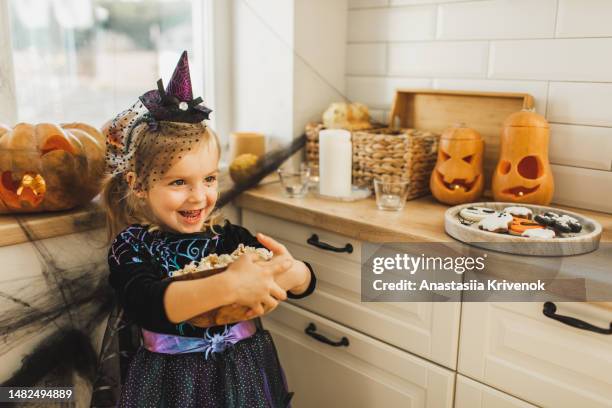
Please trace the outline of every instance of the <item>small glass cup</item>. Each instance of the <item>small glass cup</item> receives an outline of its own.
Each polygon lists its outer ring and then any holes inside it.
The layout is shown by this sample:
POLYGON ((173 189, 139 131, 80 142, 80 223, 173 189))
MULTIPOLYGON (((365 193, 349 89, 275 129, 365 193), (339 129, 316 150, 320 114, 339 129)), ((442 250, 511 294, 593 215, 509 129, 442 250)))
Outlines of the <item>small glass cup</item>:
POLYGON ((280 169, 277 171, 284 194, 288 197, 293 198, 299 198, 304 197, 308 190, 310 173, 309 169, 306 167, 301 167, 300 170, 296 171, 292 169, 280 169))
POLYGON ((408 193, 408 181, 397 181, 393 182, 374 179, 374 186, 376 198, 377 209, 391 211, 400 211, 404 208, 408 193))
POLYGON ((317 191, 318 188, 319 180, 319 171, 318 166, 311 162, 310 163, 306 162, 302 162, 300 165, 300 171, 309 171, 308 184, 308 189, 317 191))

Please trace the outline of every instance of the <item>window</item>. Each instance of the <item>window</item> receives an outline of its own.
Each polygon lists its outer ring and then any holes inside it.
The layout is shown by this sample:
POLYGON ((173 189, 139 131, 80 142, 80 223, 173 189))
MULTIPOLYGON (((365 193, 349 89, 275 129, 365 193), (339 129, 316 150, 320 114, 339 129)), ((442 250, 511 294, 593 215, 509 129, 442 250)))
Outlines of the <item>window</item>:
POLYGON ((10 21, 14 85, 18 121, 37 122, 62 122, 81 121, 98 127, 118 113, 132 105, 143 92, 155 88, 157 79, 162 78, 167 82, 182 50, 187 49, 190 56, 191 73, 195 96, 203 96, 204 73, 201 61, 204 48, 201 38, 204 19, 203 2, 199 0, 9 0, 7 13, 10 21))

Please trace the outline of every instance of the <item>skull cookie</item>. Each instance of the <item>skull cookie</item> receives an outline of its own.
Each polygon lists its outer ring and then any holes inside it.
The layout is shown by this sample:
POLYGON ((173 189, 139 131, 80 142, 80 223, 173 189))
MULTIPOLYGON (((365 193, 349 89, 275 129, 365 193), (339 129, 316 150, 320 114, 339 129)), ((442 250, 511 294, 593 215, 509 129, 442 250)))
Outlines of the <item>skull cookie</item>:
POLYGON ((472 207, 468 207, 461 210, 459 214, 460 219, 461 223, 470 224, 481 221, 483 219, 488 216, 498 214, 498 212, 492 209, 484 207, 479 207, 476 206, 472 207))

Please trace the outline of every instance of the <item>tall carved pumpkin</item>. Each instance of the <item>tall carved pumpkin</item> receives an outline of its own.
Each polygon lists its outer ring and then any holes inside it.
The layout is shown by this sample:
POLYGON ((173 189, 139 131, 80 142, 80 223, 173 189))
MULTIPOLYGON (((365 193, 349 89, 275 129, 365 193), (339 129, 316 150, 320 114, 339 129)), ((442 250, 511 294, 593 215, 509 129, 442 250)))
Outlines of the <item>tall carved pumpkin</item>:
POLYGON ((551 202, 554 192, 554 181, 548 157, 549 133, 549 125, 544 117, 530 110, 525 110, 512 114, 504 121, 501 139, 500 158, 493 175, 492 190, 495 200, 499 201, 527 203, 547 205, 551 202))
POLYGON ((474 130, 461 125, 457 125, 444 131, 441 137, 438 152, 437 162, 430 178, 430 188, 435 198, 444 203, 453 205, 462 203, 475 201, 482 193, 484 184, 482 167, 484 143, 480 135, 474 130))
POLYGON ((74 123, 58 125, 43 123, 34 125, 26 123, 19 123, 13 128, 0 124, 0 213, 17 212, 32 212, 55 211, 69 209, 88 202, 99 193, 104 166, 105 141, 101 133, 93 127, 82 123, 74 123))

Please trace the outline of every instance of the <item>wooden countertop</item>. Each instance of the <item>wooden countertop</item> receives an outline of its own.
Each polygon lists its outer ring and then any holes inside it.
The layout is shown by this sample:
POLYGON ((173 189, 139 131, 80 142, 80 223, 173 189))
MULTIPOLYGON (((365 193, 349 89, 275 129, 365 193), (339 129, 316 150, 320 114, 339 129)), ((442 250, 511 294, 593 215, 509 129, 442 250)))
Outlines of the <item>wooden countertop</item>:
MULTIPOLYGON (((299 199, 288 198, 282 195, 280 185, 276 182, 264 184, 241 195, 236 201, 238 206, 248 209, 313 226, 358 239, 373 242, 450 242, 454 240, 444 232, 444 212, 448 207, 437 202, 430 196, 408 201, 403 211, 399 212, 381 211, 377 209, 373 198, 352 202, 341 202, 317 198, 312 195, 299 199)), ((73 210, 54 213, 36 214, 20 214, 0 215, 0 247, 26 242, 30 239, 44 239, 97 228, 104 226, 104 215, 97 198, 86 206, 73 210)), ((603 213, 565 207, 560 207, 581 213, 598 221, 603 227, 602 242, 612 242, 612 215, 603 213)))
POLYGON ((93 229, 103 227, 105 224, 104 214, 97 199, 84 206, 73 210, 49 213, 35 214, 16 214, 0 215, 0 247, 5 246, 18 244, 32 240, 44 239, 93 229))
MULTIPOLYGON (((448 242, 455 241, 444 231, 444 213, 449 207, 438 202, 430 196, 408 201, 402 212, 378 211, 373 197, 355 202, 341 202, 318 198, 310 194, 304 198, 297 199, 285 197, 282 193, 279 183, 274 182, 261 185, 241 195, 236 203, 240 207, 334 232, 357 239, 373 242, 448 242)), ((612 242, 612 215, 603 213, 561 206, 557 207, 577 212, 598 221, 603 227, 601 242, 612 242)))

